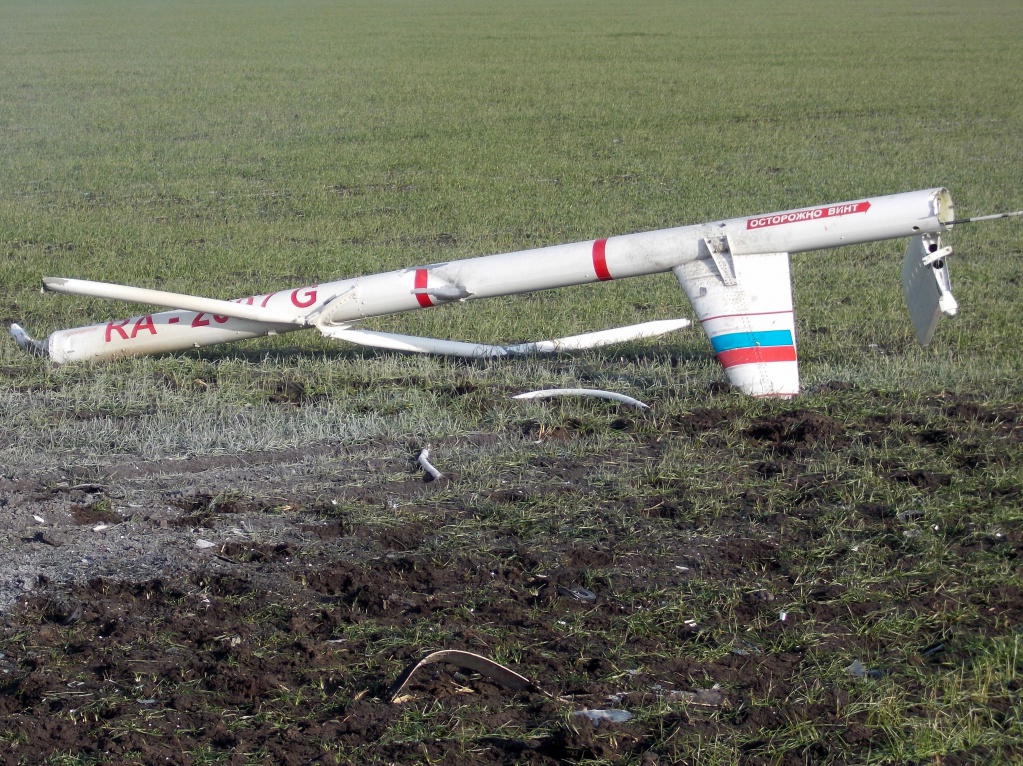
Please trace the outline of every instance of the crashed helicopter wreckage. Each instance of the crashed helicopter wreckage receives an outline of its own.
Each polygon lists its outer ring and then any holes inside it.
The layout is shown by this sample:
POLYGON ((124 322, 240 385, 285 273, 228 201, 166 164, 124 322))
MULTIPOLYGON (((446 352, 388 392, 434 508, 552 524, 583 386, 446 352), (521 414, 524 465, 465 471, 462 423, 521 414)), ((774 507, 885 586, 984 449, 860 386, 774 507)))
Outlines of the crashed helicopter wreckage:
POLYGON ((58 363, 171 352, 314 327, 327 337, 376 348, 468 357, 490 357, 575 350, 661 335, 691 324, 685 319, 657 321, 554 340, 503 347, 355 329, 354 324, 368 318, 459 302, 673 271, 690 301, 731 384, 753 396, 792 397, 799 392, 797 349, 789 265, 789 254, 910 236, 902 273, 903 289, 920 344, 929 343, 941 314, 953 316, 958 308, 951 292, 946 263, 951 247, 943 246, 939 236, 956 224, 980 219, 955 220, 951 195, 944 187, 885 196, 421 266, 292 289, 229 301, 70 278, 44 278, 43 290, 167 307, 173 310, 59 331, 35 341, 16 323, 9 328, 19 346, 58 363))

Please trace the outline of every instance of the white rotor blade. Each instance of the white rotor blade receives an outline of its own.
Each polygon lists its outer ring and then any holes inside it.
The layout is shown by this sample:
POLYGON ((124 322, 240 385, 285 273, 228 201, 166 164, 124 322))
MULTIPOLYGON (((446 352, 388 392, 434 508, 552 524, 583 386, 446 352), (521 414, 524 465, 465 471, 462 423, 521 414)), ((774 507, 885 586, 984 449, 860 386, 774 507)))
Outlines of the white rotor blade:
POLYGON ((656 321, 557 339, 505 346, 472 343, 339 327, 319 326, 320 330, 325 336, 365 346, 408 352, 437 354, 473 358, 480 358, 541 353, 551 353, 592 348, 641 338, 654 337, 688 326, 691 322, 686 319, 656 321))
POLYGON ((601 331, 588 333, 552 340, 521 344, 505 347, 509 353, 517 354, 548 353, 594 348, 644 338, 656 337, 688 326, 692 323, 687 319, 673 319, 669 320, 658 320, 601 331))
POLYGON ((47 291, 88 296, 212 314, 272 324, 287 324, 308 325, 305 317, 295 314, 286 314, 258 306, 211 298, 115 284, 76 279, 47 277, 43 279, 43 291, 47 291))

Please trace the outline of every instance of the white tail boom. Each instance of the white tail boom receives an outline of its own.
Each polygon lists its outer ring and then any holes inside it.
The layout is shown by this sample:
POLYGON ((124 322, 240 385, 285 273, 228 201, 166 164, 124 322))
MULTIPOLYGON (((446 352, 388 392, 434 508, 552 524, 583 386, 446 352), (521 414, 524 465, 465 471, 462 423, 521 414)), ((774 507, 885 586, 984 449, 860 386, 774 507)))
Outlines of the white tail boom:
POLYGON ((384 349, 473 357, 493 357, 583 349, 668 333, 690 324, 684 319, 651 322, 555 340, 500 346, 383 333, 352 327, 355 323, 374 317, 458 302, 672 271, 689 299, 731 383, 749 395, 790 397, 799 393, 797 346, 789 268, 789 254, 895 238, 912 238, 903 269, 903 288, 920 343, 930 342, 939 314, 955 315, 956 305, 949 286, 946 262, 952 248, 941 246, 940 235, 956 223, 951 195, 944 187, 515 252, 426 265, 275 292, 230 301, 67 278, 44 278, 43 290, 155 305, 173 310, 54 332, 43 340, 34 340, 17 324, 10 331, 20 347, 58 363, 170 352, 314 327, 327 337, 384 349))

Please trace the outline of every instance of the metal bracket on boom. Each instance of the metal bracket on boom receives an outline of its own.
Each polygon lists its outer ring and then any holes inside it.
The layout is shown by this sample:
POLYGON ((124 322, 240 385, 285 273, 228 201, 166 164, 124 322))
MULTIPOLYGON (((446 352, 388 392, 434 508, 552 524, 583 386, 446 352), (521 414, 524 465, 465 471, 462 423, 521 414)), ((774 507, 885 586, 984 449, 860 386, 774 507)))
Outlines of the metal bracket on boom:
POLYGON ((435 300, 441 302, 464 301, 473 296, 464 286, 447 283, 441 283, 434 287, 420 288, 413 289, 411 292, 415 295, 426 295, 435 300))
POLYGON ((924 266, 930 266, 939 292, 939 310, 946 316, 955 316, 958 311, 958 303, 952 294, 946 259, 952 254, 952 246, 947 246, 937 250, 923 259, 924 266))
POLYGON ((339 310, 359 300, 359 285, 353 285, 339 294, 333 296, 321 304, 320 308, 311 314, 308 318, 314 325, 322 331, 326 327, 350 327, 351 319, 337 320, 336 315, 339 310))
POLYGON ((720 275, 724 285, 731 287, 737 285, 737 281, 729 242, 727 236, 707 237, 702 240, 703 244, 714 263, 720 275))

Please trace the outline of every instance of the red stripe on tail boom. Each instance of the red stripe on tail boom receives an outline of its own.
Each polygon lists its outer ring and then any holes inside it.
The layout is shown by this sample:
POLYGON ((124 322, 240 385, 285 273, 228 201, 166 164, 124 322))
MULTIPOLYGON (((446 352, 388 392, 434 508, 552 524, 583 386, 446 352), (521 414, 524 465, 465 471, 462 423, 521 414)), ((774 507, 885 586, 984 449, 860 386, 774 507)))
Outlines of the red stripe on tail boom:
POLYGON ((607 267, 605 250, 607 238, 596 240, 593 244, 593 251, 592 255, 594 268, 597 278, 601 281, 610 281, 612 277, 607 267))
MULTIPOLYGON (((426 290, 428 281, 428 273, 426 269, 416 269, 414 287, 417 290, 426 290)), ((417 292, 416 297, 421 307, 426 308, 434 305, 429 295, 422 292, 417 292)))

